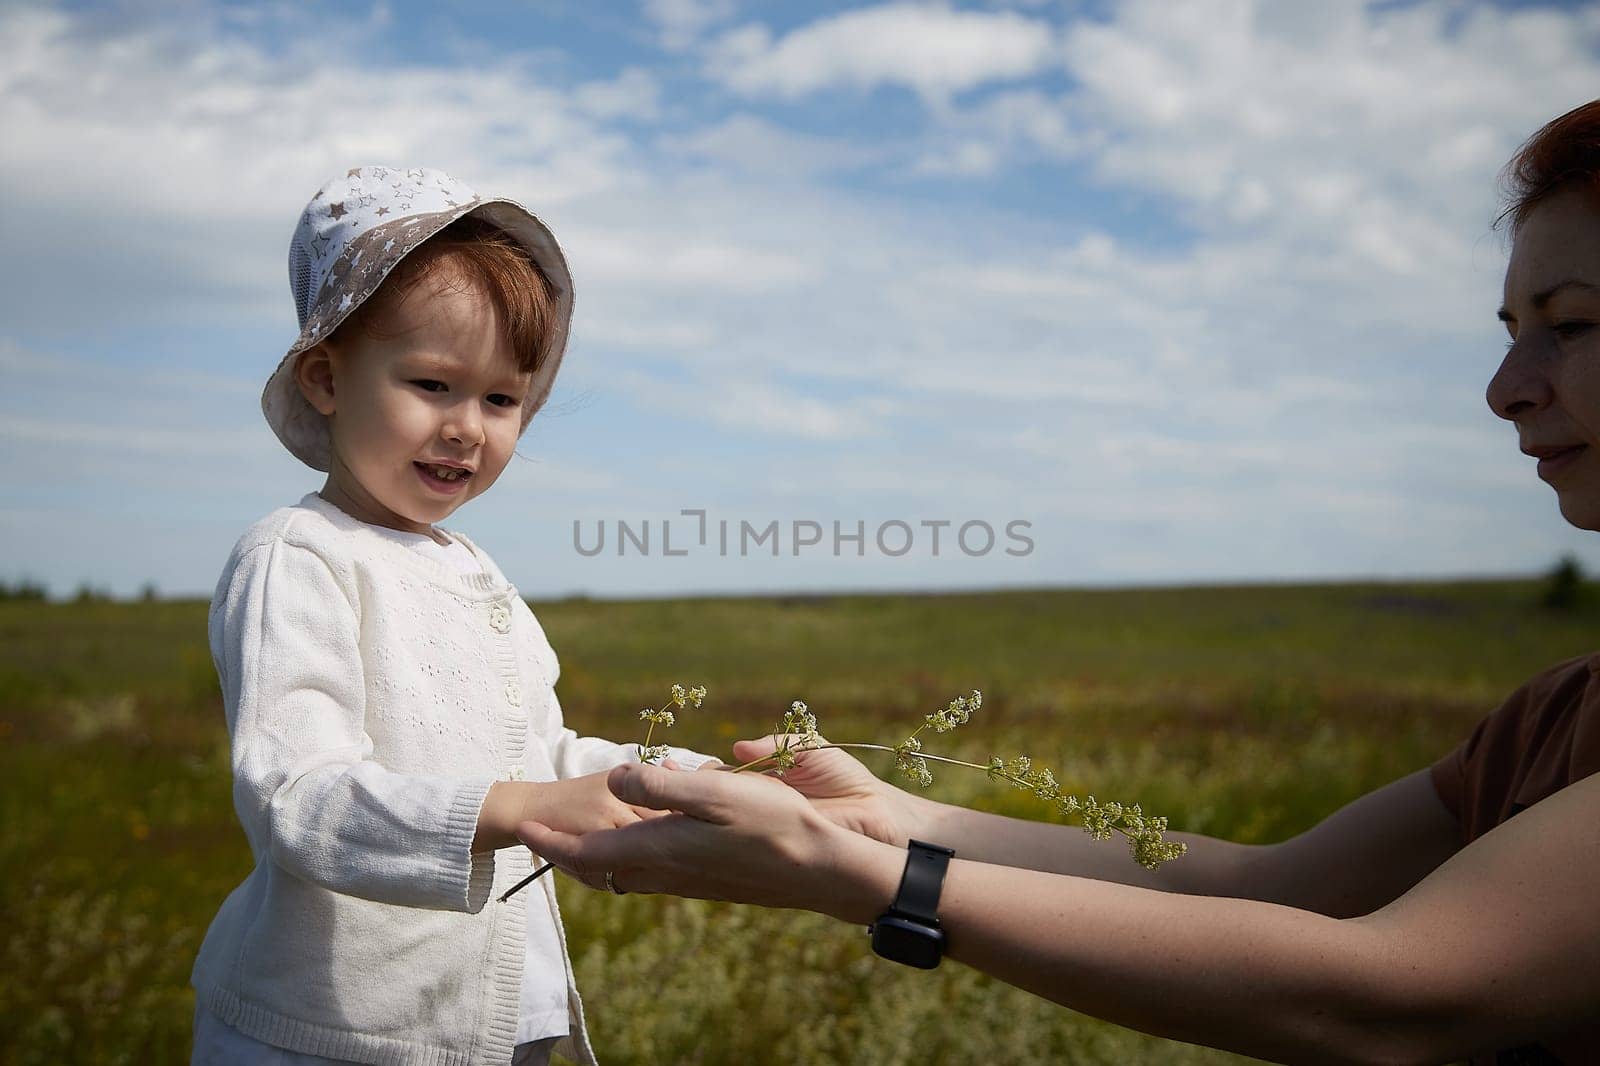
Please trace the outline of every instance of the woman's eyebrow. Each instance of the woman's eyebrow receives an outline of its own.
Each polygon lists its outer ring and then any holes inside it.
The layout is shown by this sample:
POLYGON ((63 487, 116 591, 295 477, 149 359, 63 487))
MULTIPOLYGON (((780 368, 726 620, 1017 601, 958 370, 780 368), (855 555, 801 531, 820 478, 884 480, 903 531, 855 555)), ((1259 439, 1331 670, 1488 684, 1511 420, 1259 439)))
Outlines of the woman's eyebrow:
MULTIPOLYGON (((1580 289, 1592 293, 1600 293, 1600 285, 1573 278, 1561 281, 1533 295, 1529 300, 1535 310, 1543 310, 1555 296, 1569 289, 1580 289)), ((1497 318, 1503 322, 1511 322, 1515 319, 1506 306, 1502 305, 1497 311, 1497 318)))
POLYGON ((1533 307, 1542 310, 1552 298, 1565 290, 1575 288, 1585 290, 1592 293, 1600 292, 1600 286, 1577 279, 1566 279, 1532 296, 1531 301, 1533 307))

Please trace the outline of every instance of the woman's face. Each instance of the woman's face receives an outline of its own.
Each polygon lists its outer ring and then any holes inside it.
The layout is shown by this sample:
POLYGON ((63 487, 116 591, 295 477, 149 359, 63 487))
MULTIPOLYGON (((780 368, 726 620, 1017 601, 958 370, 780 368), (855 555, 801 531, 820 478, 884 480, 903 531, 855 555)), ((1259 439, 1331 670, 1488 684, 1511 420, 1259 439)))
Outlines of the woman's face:
POLYGON ((1499 314, 1512 339, 1504 359, 1488 386, 1487 401, 1496 414, 1517 424, 1521 451, 1538 459, 1537 474, 1555 490, 1563 517, 1578 527, 1600 531, 1600 194, 1589 188, 1563 190, 1534 209, 1517 231, 1504 285, 1504 302, 1499 314))

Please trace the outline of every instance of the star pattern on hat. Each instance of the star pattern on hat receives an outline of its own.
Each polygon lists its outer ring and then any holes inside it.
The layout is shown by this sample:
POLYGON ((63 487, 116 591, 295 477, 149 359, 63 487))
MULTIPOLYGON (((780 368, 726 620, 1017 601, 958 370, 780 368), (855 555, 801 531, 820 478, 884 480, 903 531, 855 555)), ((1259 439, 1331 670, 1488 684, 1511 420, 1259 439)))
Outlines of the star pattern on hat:
POLYGON ((335 203, 330 206, 330 214, 333 219, 340 219, 347 213, 344 202, 335 203))

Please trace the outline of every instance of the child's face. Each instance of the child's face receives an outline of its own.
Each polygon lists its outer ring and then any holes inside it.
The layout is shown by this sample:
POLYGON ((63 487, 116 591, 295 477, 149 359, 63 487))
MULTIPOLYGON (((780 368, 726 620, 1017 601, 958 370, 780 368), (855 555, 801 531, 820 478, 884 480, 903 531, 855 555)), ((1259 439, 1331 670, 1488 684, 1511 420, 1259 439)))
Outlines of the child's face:
POLYGON ((453 267, 446 261, 403 296, 382 306, 381 337, 355 327, 335 346, 320 346, 304 354, 300 380, 310 403, 330 419, 333 459, 323 496, 361 521, 422 534, 495 482, 513 453, 532 376, 520 370, 492 302, 458 280, 453 267))

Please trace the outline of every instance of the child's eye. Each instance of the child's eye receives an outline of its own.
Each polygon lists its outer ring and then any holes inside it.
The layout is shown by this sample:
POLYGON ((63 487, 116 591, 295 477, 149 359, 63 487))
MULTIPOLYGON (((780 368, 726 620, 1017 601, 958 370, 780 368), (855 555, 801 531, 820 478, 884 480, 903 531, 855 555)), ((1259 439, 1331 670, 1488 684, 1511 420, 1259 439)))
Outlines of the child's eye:
POLYGON ((438 392, 445 391, 446 387, 444 383, 431 379, 414 379, 411 383, 426 391, 433 392, 438 392))
POLYGON ((489 402, 497 406, 506 407, 513 407, 518 406, 520 402, 516 397, 504 394, 491 394, 488 398, 489 402))

